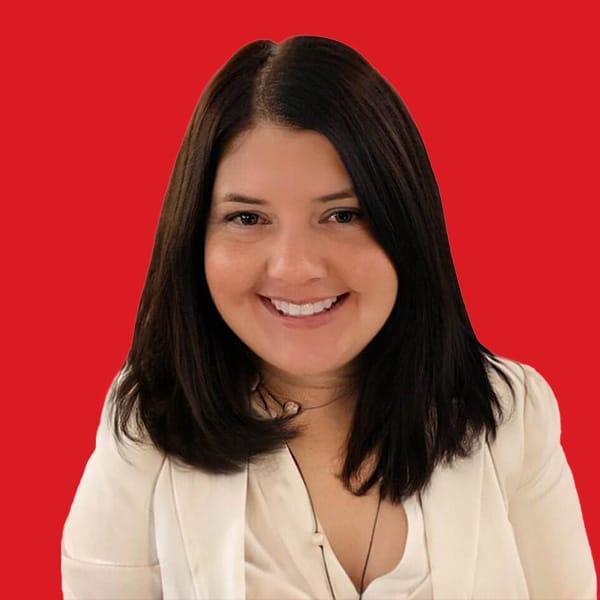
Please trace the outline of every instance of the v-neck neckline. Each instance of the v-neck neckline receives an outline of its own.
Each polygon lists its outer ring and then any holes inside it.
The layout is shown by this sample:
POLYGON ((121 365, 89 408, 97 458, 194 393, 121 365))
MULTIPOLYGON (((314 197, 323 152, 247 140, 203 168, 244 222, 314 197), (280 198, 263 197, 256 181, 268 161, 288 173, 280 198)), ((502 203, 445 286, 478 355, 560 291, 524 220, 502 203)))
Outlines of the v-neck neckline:
MULTIPOLYGON (((273 507, 281 513, 282 521, 289 523, 310 541, 314 532, 314 518, 316 517, 318 530, 323 536, 323 550, 334 591, 337 598, 358 598, 360 594, 350 577, 342 565, 329 541, 315 509, 314 516, 308 491, 289 448, 285 445, 271 456, 276 463, 274 469, 262 470, 262 476, 268 473, 272 476, 269 484, 275 487, 276 493, 271 496, 273 507), (291 514, 285 498, 286 492, 299 500, 299 506, 291 514)), ((370 581, 363 593, 363 599, 368 600, 371 594, 375 594, 382 580, 391 577, 400 576, 416 549, 414 545, 420 543, 415 538, 414 522, 418 515, 420 498, 416 495, 407 499, 403 504, 407 517, 407 535, 403 554, 399 561, 392 569, 370 581)), ((323 573, 324 585, 328 587, 321 552, 317 552, 315 547, 314 557, 309 562, 312 567, 319 568, 323 573)), ((306 541, 298 543, 297 536, 285 535, 284 542, 289 546, 297 546, 292 549, 292 554, 306 548, 306 541)), ((314 579, 314 572, 305 574, 307 579, 314 579)))

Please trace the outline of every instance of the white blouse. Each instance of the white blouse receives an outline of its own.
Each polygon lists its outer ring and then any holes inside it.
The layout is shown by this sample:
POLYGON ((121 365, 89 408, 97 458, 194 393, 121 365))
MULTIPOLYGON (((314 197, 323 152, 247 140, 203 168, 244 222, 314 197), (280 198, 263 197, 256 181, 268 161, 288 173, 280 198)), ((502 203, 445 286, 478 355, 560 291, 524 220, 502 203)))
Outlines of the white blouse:
MULTIPOLYGON (((303 600, 332 599, 320 547, 313 540, 314 526, 313 515, 306 489, 288 448, 284 446, 279 452, 257 458, 249 467, 246 512, 245 553, 246 596, 247 600, 303 600)), ((404 504, 408 522, 407 540, 403 557, 394 569, 370 582, 363 595, 363 600, 423 600, 433 597, 420 498, 416 495, 409 498, 404 504)), ((350 578, 342 567, 325 536, 324 553, 336 600, 356 600, 359 595, 350 578)))

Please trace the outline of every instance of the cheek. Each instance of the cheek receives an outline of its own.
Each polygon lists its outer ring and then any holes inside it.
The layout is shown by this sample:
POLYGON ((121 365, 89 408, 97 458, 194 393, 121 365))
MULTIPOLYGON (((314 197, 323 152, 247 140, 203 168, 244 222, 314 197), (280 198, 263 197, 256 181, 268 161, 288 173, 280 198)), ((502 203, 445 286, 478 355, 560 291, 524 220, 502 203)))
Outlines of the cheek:
POLYGON ((221 245, 211 243, 207 241, 205 248, 204 266, 205 270, 205 274, 209 289, 214 301, 218 307, 220 297, 227 293, 228 283, 233 280, 230 273, 234 265, 227 253, 221 245))
POLYGON ((227 244, 208 242, 205 247, 205 259, 204 263, 205 273, 209 289, 215 303, 219 309, 239 295, 253 286, 253 281, 256 276, 252 261, 249 260, 249 253, 227 244))
POLYGON ((355 285, 355 289, 366 294, 379 296, 383 303, 389 302, 392 297, 392 305, 395 300, 398 288, 398 278, 393 264, 385 252, 377 245, 373 244, 363 252, 355 254, 351 265, 350 274, 353 279, 355 285))

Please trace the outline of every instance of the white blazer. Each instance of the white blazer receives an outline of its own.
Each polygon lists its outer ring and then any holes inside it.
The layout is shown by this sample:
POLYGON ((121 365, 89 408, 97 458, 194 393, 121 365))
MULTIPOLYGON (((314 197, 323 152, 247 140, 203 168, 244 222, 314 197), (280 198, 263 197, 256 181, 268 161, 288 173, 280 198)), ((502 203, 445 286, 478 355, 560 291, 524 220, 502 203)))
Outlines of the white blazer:
MULTIPOLYGON (((532 368, 502 359, 501 364, 514 383, 516 407, 499 430, 494 444, 483 443, 471 457, 436 469, 429 486, 421 493, 434 600, 481 599, 596 599, 596 576, 573 478, 560 443, 560 420, 557 403, 547 382, 532 368)), ((65 598, 139 600, 245 599, 245 572, 244 555, 246 471, 231 475, 214 475, 178 464, 151 445, 116 444, 105 407, 98 431, 96 448, 89 460, 64 527, 62 543, 62 585, 65 598)), ((504 406, 510 402, 505 384, 492 377, 504 406)))

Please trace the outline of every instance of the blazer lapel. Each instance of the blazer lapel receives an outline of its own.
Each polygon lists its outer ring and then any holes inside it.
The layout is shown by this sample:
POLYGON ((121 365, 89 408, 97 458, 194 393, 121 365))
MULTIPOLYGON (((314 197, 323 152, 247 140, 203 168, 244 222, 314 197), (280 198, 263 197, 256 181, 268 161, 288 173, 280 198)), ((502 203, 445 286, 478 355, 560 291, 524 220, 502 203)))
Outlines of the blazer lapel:
MULTIPOLYGON (((200 599, 207 598, 235 599, 245 597, 244 549, 247 468, 236 474, 224 475, 209 474, 172 464, 170 471, 173 503, 179 531, 185 550, 187 566, 190 570, 195 596, 200 599)), ((479 536, 484 455, 481 448, 468 458, 456 460, 451 466, 439 466, 434 472, 429 485, 421 494, 434 600, 454 600, 471 598, 473 591, 479 536)))
POLYGON ((244 556, 245 514, 247 479, 247 467, 238 473, 223 475, 210 474, 173 465, 172 472, 172 483, 175 506, 196 597, 200 599, 206 598, 237 599, 245 597, 245 570, 244 556))
POLYGON ((483 462, 483 452, 481 447, 470 458, 457 460, 450 466, 440 466, 435 470, 429 485, 421 494, 422 503, 433 590, 435 600, 458 600, 472 597, 478 545, 482 488, 483 462))

